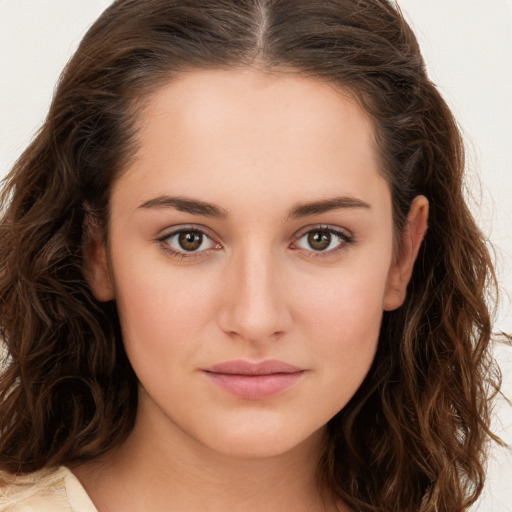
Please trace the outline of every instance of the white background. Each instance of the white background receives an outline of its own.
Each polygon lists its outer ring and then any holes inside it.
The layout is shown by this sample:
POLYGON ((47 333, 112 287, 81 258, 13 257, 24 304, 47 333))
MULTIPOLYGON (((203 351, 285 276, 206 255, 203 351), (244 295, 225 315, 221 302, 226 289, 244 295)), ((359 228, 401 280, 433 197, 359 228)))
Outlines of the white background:
MULTIPOLYGON (((473 197, 472 209, 481 226, 497 248, 497 269, 503 292, 502 304, 496 323, 498 329, 512 331, 512 204, 512 0, 398 0, 418 36, 431 78, 439 87, 458 119, 465 135, 468 154, 468 175, 473 197)), ((32 137, 46 114, 55 84, 60 72, 88 27, 111 0, 0 0, 0 177, 4 175, 32 137)), ((503 449, 495 449, 490 459, 488 484, 484 496, 476 510, 483 512, 512 512, 512 453, 503 449)), ((512 444, 512 407, 501 399, 497 407, 495 427, 508 442, 512 444)), ((512 356, 510 350, 502 348, 497 351, 505 376, 504 393, 512 398, 512 356)))

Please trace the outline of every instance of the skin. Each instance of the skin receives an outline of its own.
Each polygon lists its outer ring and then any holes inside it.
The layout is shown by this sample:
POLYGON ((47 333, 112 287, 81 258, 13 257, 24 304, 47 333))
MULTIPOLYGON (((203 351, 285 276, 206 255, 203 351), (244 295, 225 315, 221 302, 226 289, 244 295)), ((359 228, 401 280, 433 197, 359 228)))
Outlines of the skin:
POLYGON ((374 358, 383 311, 401 306, 416 254, 426 229, 428 202, 423 196, 413 202, 399 252, 395 253, 390 190, 380 168, 371 121, 349 93, 304 76, 245 69, 234 71, 190 71, 155 93, 141 117, 138 155, 112 187, 108 249, 97 234, 86 249, 86 273, 96 298, 117 301, 127 354, 140 381, 139 406, 135 429, 125 444, 100 463, 90 463, 75 470, 100 512, 141 510, 166 511, 174 510, 315 511, 335 509, 332 503, 321 501, 314 474, 324 443, 325 423, 348 403, 366 375, 374 358), (245 399, 219 387, 203 370, 234 358, 249 361, 276 359, 301 368, 301 378, 283 391, 264 399, 245 399), (184 252, 175 231, 200 229, 206 233, 197 252, 184 252), (210 216, 211 211, 184 211, 184 204, 168 197, 199 201, 213 205, 222 215, 210 216), (330 241, 326 251, 311 244, 313 233, 330 241), (309 203, 322 203, 321 208, 297 208, 309 203))

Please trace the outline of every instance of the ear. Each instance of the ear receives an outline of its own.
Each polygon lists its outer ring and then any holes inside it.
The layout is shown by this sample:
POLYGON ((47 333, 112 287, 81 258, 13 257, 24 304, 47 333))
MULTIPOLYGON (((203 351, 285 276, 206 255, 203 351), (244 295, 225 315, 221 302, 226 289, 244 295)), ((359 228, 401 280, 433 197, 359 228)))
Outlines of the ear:
POLYGON ((408 214, 406 224, 402 233, 398 252, 395 256, 393 263, 389 270, 384 298, 383 309, 389 311, 396 309, 402 305, 405 299, 407 287, 412 274, 414 264, 422 241, 425 235, 427 228, 429 205, 427 198, 423 196, 417 196, 411 204, 410 210, 408 214))
POLYGON ((99 301, 106 302, 114 299, 114 289, 108 263, 107 252, 100 227, 96 221, 88 214, 85 215, 84 226, 83 263, 84 276, 88 283, 95 298, 99 301))

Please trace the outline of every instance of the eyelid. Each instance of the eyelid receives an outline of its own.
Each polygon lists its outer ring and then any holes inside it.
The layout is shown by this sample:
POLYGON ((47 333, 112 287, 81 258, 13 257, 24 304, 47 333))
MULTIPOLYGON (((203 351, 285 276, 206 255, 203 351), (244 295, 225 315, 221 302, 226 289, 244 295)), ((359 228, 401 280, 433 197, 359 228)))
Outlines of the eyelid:
POLYGON ((317 231, 323 230, 338 234, 344 237, 349 238, 353 238, 351 231, 346 228, 334 225, 320 223, 322 224, 314 224, 305 226, 298 230, 294 236, 295 239, 302 237, 303 235, 312 231, 319 230, 317 231))
POLYGON ((155 239, 159 243, 163 250, 180 259, 189 259, 202 256, 204 254, 212 250, 217 250, 221 248, 221 244, 210 234, 208 229, 199 225, 178 225, 167 228, 163 233, 155 239), (211 241, 216 246, 205 249, 188 252, 184 250, 178 250, 172 247, 167 241, 173 237, 187 231, 200 233, 211 241))
MULTIPOLYGON (((175 257, 181 259, 190 259, 203 256, 213 250, 218 250, 223 247, 210 233, 209 229, 201 225, 177 225, 166 228, 162 235, 158 236, 156 240, 166 252, 170 253, 175 257), (186 231, 195 231, 200 233, 211 241, 216 246, 205 249, 189 252, 175 249, 166 241, 170 238, 186 231)), ((316 224, 303 227, 293 236, 292 246, 299 240, 307 234, 314 231, 326 231, 343 240, 336 248, 325 251, 320 251, 310 250, 298 247, 290 247, 293 250, 300 250, 309 253, 309 257, 319 258, 332 256, 346 249, 350 245, 354 243, 354 236, 348 229, 336 226, 325 224, 316 224)))
POLYGON ((310 232, 319 231, 326 231, 343 240, 336 248, 325 251, 318 251, 301 248, 293 249, 298 250, 306 251, 310 257, 320 258, 321 257, 328 257, 338 253, 346 249, 350 245, 354 243, 354 236, 350 231, 342 227, 325 224, 318 224, 307 226, 298 231, 294 237, 294 241, 292 245, 297 243, 302 238, 310 232))
POLYGON ((157 239, 162 240, 168 238, 173 235, 185 231, 195 231, 200 232, 205 235, 214 240, 215 236, 212 232, 211 229, 201 224, 175 224, 177 225, 168 226, 160 230, 158 236, 157 234, 157 239))

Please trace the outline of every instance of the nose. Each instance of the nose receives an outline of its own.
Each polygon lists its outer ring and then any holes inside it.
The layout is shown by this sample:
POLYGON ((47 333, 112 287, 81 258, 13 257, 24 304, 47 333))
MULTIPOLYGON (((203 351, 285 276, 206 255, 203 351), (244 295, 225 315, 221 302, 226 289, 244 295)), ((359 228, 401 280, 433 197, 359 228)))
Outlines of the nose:
POLYGON ((284 278, 283 269, 269 251, 265 252, 247 251, 247 253, 233 258, 229 265, 225 269, 223 282, 220 293, 219 327, 231 336, 241 338, 247 341, 261 343, 278 337, 289 330, 292 321, 290 311, 288 307, 290 296, 286 289, 284 278))

